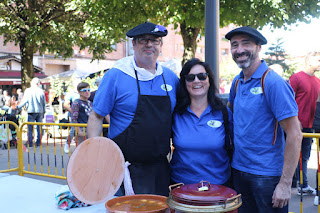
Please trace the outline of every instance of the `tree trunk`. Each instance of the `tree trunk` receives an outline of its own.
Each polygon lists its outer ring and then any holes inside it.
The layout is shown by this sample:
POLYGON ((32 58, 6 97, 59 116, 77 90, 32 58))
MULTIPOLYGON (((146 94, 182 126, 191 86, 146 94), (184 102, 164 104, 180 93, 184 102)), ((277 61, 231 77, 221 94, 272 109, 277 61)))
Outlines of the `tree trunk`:
POLYGON ((26 39, 27 38, 23 38, 22 40, 21 38, 19 45, 20 45, 21 63, 21 79, 22 89, 23 91, 30 86, 31 81, 34 76, 33 59, 34 45, 32 44, 27 44, 26 39))
POLYGON ((182 66, 190 59, 195 57, 195 53, 197 46, 197 38, 200 31, 200 26, 196 28, 191 27, 187 27, 185 21, 183 21, 180 25, 180 29, 182 37, 184 44, 184 51, 182 61, 182 66))

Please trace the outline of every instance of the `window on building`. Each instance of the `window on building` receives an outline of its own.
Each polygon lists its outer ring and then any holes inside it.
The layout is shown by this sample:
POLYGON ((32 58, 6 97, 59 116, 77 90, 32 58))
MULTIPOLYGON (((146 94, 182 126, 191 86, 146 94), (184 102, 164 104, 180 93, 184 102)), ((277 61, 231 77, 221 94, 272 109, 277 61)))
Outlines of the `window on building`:
POLYGON ((132 42, 132 38, 129 38, 127 43, 128 53, 127 51, 128 55, 129 56, 134 54, 134 52, 132 42))
POLYGON ((114 44, 110 46, 112 47, 111 48, 116 51, 117 51, 117 46, 118 45, 114 44))
POLYGON ((202 51, 202 47, 197 47, 197 53, 200 53, 201 55, 202 51))

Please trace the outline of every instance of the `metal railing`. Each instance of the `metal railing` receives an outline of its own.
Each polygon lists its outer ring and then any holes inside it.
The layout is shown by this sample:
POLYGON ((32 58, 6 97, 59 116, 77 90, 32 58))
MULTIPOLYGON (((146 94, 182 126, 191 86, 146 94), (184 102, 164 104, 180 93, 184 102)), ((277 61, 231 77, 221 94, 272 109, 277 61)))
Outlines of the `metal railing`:
MULTIPOLYGON (((17 171, 20 176, 27 174, 62 179, 66 179, 66 170, 67 164, 72 152, 81 141, 85 140, 86 136, 85 128, 88 124, 66 123, 49 123, 27 122, 21 124, 20 128, 14 122, 8 121, 0 122, 0 124, 12 124, 15 128, 16 132, 17 148, 16 150, 11 148, 9 139, 6 143, 7 145, 7 150, 2 150, 3 155, 6 155, 8 160, 8 169, 0 168, 0 173, 9 172, 13 172, 17 171), (40 142, 39 146, 36 145, 35 140, 38 137, 35 130, 36 130, 37 126, 40 126, 39 132, 40 142), (81 128, 84 134, 83 137, 77 137, 78 133, 78 127, 81 128), (74 128, 75 137, 74 143, 69 143, 72 141, 71 128, 74 128), (32 138, 30 139, 28 126, 32 126, 32 138), (67 153, 65 153, 64 147, 66 146, 66 142, 68 145, 67 153), (28 144, 32 141, 32 147, 28 144)), ((102 128, 108 128, 109 124, 104 124, 102 128)))
MULTIPOLYGON (((71 128, 75 127, 75 136, 79 132, 77 127, 82 128, 83 134, 84 132, 83 141, 86 138, 85 131, 87 124, 65 123, 47 123, 27 122, 21 124, 20 129, 17 124, 11 121, 1 121, 0 125, 14 125, 16 132, 16 151, 12 152, 13 149, 11 148, 9 138, 7 141, 7 150, 2 150, 1 159, 3 159, 4 153, 5 151, 8 163, 8 168, 6 169, 0 167, 0 173, 11 172, 17 172, 21 177, 25 174, 35 175, 60 179, 66 179, 66 171, 67 164, 72 152, 79 143, 79 137, 75 137, 75 143, 71 144, 72 138, 70 134, 71 128), (30 138, 28 136, 28 126, 32 126, 33 133, 36 133, 35 129, 37 125, 41 126, 40 131, 40 146, 34 146, 30 147, 28 142, 30 138), (64 152, 64 147, 67 142, 69 146, 67 154, 64 152), (12 168, 12 163, 16 166, 12 168), (27 169, 25 169, 25 165, 27 165, 27 169)), ((320 133, 303 133, 303 137, 312 138, 316 138, 317 148, 317 173, 318 179, 317 186, 318 192, 320 189, 319 143, 320 133)), ((300 212, 303 213, 303 197, 301 192, 301 197, 300 212)), ((300 171, 300 184, 303 184, 302 171, 300 171)), ((109 124, 104 124, 102 128, 108 128, 109 124)), ((35 136, 32 136, 33 145, 34 143, 35 136)), ((318 205, 318 213, 320 213, 320 205, 318 205)), ((9 136, 10 129, 8 127, 7 131, 9 136)), ((0 160, 0 165, 3 165, 0 160)))

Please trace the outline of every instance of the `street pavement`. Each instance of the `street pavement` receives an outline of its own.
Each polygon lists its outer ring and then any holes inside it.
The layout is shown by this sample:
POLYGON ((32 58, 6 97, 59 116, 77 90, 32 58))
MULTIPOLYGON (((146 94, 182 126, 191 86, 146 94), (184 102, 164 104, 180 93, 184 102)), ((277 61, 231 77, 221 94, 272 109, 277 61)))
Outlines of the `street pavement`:
MULTIPOLYGON (((28 161, 30 164, 30 171, 35 171, 39 172, 48 173, 48 169, 50 174, 55 175, 66 175, 66 171, 69 155, 63 152, 63 147, 66 141, 67 133, 63 132, 62 139, 56 131, 55 133, 56 139, 47 138, 45 134, 42 147, 42 156, 41 153, 41 147, 35 148, 30 148, 28 152, 24 152, 24 167, 28 170, 28 161), (47 147, 48 151, 49 154, 47 154, 47 147)), ((8 169, 8 159, 10 159, 10 168, 16 168, 18 164, 17 151, 16 147, 11 147, 9 155, 7 150, 2 150, 0 147, 0 170, 8 169)), ((317 144, 313 143, 310 160, 308 166, 308 177, 309 185, 315 188, 316 186, 316 174, 317 164, 316 145, 317 144)), ((299 213, 301 204, 299 195, 297 195, 297 188, 292 189, 292 195, 291 200, 289 206, 289 212, 295 213, 299 213)), ((313 205, 314 196, 303 196, 303 213, 313 213, 318 212, 318 207, 313 205)), ((39 176, 31 175, 24 175, 27 177, 42 180, 59 184, 66 185, 68 181, 59 179, 39 176)), ((71 153, 75 148, 75 144, 71 144, 71 153)), ((16 172, 10 172, 10 174, 19 174, 16 172)), ((26 140, 24 137, 24 143, 26 140)))

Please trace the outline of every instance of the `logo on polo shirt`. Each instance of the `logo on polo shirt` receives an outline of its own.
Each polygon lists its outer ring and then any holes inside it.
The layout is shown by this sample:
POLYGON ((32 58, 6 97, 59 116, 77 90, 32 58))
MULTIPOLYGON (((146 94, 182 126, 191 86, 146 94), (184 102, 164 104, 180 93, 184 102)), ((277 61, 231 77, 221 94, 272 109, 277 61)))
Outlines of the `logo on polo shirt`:
POLYGON ((223 124, 219 121, 215 120, 209 120, 207 123, 207 125, 213 128, 217 128, 221 126, 223 124))
POLYGON ((173 89, 171 85, 167 84, 162 84, 161 87, 162 90, 170 92, 168 91, 171 91, 173 89), (166 89, 167 87, 167 91, 166 89))
POLYGON ((253 87, 255 88, 251 88, 250 91, 251 93, 255 95, 262 94, 263 92, 262 88, 260 87, 253 87))

